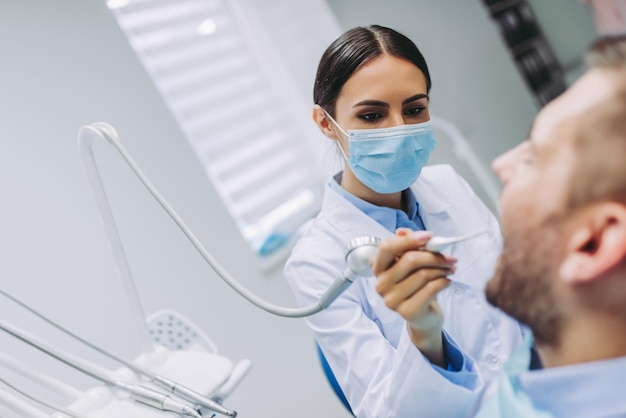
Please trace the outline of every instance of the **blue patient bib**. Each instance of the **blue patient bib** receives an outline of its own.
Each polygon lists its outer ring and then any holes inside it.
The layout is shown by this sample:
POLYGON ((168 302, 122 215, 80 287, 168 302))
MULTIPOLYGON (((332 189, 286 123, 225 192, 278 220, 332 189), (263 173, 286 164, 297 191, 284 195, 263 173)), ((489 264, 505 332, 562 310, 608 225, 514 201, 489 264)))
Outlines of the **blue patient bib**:
POLYGON ((478 418, 553 418, 553 415, 545 411, 536 409, 528 395, 523 391, 519 384, 517 377, 520 373, 528 371, 531 363, 531 348, 533 344, 533 339, 530 333, 513 353, 503 368, 498 383, 498 389, 484 405, 475 417, 478 418))

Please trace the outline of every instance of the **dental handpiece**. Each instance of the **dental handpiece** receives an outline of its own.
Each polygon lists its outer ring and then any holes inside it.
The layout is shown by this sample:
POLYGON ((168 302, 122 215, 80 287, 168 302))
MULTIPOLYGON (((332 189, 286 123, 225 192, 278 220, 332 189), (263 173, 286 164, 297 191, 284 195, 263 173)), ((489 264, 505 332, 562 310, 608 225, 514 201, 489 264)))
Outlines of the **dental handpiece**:
POLYGON ((159 375, 146 368, 126 360, 90 342, 46 317, 31 307, 0 288, 0 294, 7 298, 55 328, 96 351, 124 365, 134 372, 147 378, 157 385, 189 401, 194 402, 207 409, 230 417, 236 417, 237 412, 229 409, 193 390, 188 388, 181 384, 159 375))
MULTIPOLYGON (((355 278, 362 276, 372 276, 372 263, 378 252, 378 245, 382 239, 371 236, 364 236, 350 241, 346 247, 344 252, 347 268, 341 277, 334 282, 320 299, 320 305, 324 308, 328 307, 341 293, 351 285, 355 278)), ((471 233, 460 236, 452 237, 445 237, 435 236, 431 237, 425 245, 423 249, 431 252, 440 252, 449 246, 456 243, 471 239, 482 234, 489 232, 486 228, 471 233)))
POLYGON ((353 239, 345 246, 344 255, 347 267, 342 276, 335 280, 335 281, 322 296, 319 301, 320 306, 324 309, 330 305, 341 293, 350 286, 357 277, 364 276, 372 276, 372 263, 378 251, 378 245, 381 240, 380 238, 371 236, 364 236, 353 239))
POLYGON ((435 236, 431 237, 424 247, 425 251, 436 252, 440 252, 449 246, 453 244, 457 243, 474 238, 478 236, 490 232, 486 229, 482 229, 477 231, 463 235, 454 237, 445 237, 435 236))
POLYGON ((33 336, 10 325, 0 319, 0 329, 29 345, 45 353, 69 366, 98 380, 106 384, 117 388, 129 393, 132 399, 152 407, 163 411, 172 412, 195 418, 202 418, 202 415, 192 406, 173 398, 168 395, 149 388, 142 385, 130 384, 114 380, 105 374, 88 365, 85 361, 56 349, 51 348, 33 336))

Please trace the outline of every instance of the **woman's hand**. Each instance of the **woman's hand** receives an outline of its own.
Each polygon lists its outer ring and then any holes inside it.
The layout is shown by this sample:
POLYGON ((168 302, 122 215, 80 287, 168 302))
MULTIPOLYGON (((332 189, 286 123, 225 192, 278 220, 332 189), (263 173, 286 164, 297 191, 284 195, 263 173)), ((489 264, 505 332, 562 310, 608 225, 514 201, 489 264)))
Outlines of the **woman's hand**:
POLYGON ((454 272, 456 259, 439 254, 421 250, 433 234, 426 231, 415 231, 401 228, 396 232, 396 236, 382 241, 379 245, 379 252, 373 264, 373 271, 377 278, 376 290, 383 298, 386 305, 401 315, 407 322, 409 333, 414 344, 432 363, 445 367, 442 338, 443 315, 436 299, 437 293, 449 285, 449 280, 446 276, 454 272))

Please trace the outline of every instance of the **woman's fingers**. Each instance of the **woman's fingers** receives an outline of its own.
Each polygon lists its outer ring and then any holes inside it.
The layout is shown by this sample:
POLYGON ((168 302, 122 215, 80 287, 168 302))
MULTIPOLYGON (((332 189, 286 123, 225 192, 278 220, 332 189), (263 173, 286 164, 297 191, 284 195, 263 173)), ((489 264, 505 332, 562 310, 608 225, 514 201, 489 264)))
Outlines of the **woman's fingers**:
MULTIPOLYGON (((388 268, 388 270, 376 272, 378 278, 376 286, 377 292, 383 294, 387 292, 393 287, 418 271, 425 269, 447 269, 449 275, 457 259, 438 254, 420 250, 413 250, 405 253, 397 257, 395 263, 388 268)), ((428 278, 428 276, 423 277, 428 278)))
POLYGON ((381 272, 389 269, 396 261, 400 257, 408 251, 415 250, 423 247, 432 236, 432 233, 428 231, 413 231, 405 229, 399 229, 396 236, 382 241, 379 245, 378 250, 378 254, 373 263, 373 272, 377 275, 381 272))
POLYGON ((441 312, 437 310, 436 295, 443 289, 449 285, 450 281, 446 276, 452 274, 455 270, 456 259, 442 254, 421 250, 432 236, 431 232, 399 229, 394 237, 386 239, 379 244, 379 251, 373 265, 373 270, 377 277, 376 290, 383 298, 386 305, 397 312, 416 330, 424 330, 428 332, 432 329, 437 329, 442 320, 441 312))
POLYGON ((448 286, 451 281, 444 276, 440 276, 428 282, 416 292, 399 304, 396 310, 403 318, 409 322, 414 329, 418 330, 431 328, 433 320, 438 321, 441 319, 441 311, 432 309, 432 305, 436 303, 436 295, 448 286))
POLYGON ((445 277, 453 272, 453 266, 445 266, 434 268, 422 268, 405 277, 402 281, 382 289, 378 282, 376 289, 383 299, 385 303, 390 309, 397 310, 407 301, 411 300, 418 304, 424 304, 428 303, 429 298, 436 296, 437 292, 444 288, 450 280, 445 277), (444 283, 441 283, 441 278, 445 278, 444 283))
POLYGON ((436 297, 438 293, 449 285, 450 280, 443 276, 439 276, 429 281, 416 291, 400 301, 393 309, 405 320, 412 330, 419 334, 413 334, 413 338, 424 339, 428 340, 432 337, 440 334, 443 323, 443 316, 440 308, 437 303, 436 297))

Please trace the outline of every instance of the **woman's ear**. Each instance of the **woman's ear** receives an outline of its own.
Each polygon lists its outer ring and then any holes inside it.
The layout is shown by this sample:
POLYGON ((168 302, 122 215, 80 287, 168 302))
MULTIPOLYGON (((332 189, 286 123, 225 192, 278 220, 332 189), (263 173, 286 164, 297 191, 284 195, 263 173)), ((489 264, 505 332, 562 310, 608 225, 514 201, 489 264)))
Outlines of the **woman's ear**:
POLYGON ((336 132, 336 128, 330 120, 327 115, 325 111, 320 106, 316 104, 313 108, 312 116, 314 121, 317 125, 320 130, 324 135, 330 139, 335 140, 339 139, 336 132))
POLYGON ((623 261, 626 255, 626 206, 615 202, 601 202, 584 209, 582 214, 574 218, 574 232, 570 235, 566 248, 567 252, 559 270, 561 281, 573 283, 587 283, 604 276, 623 261))

